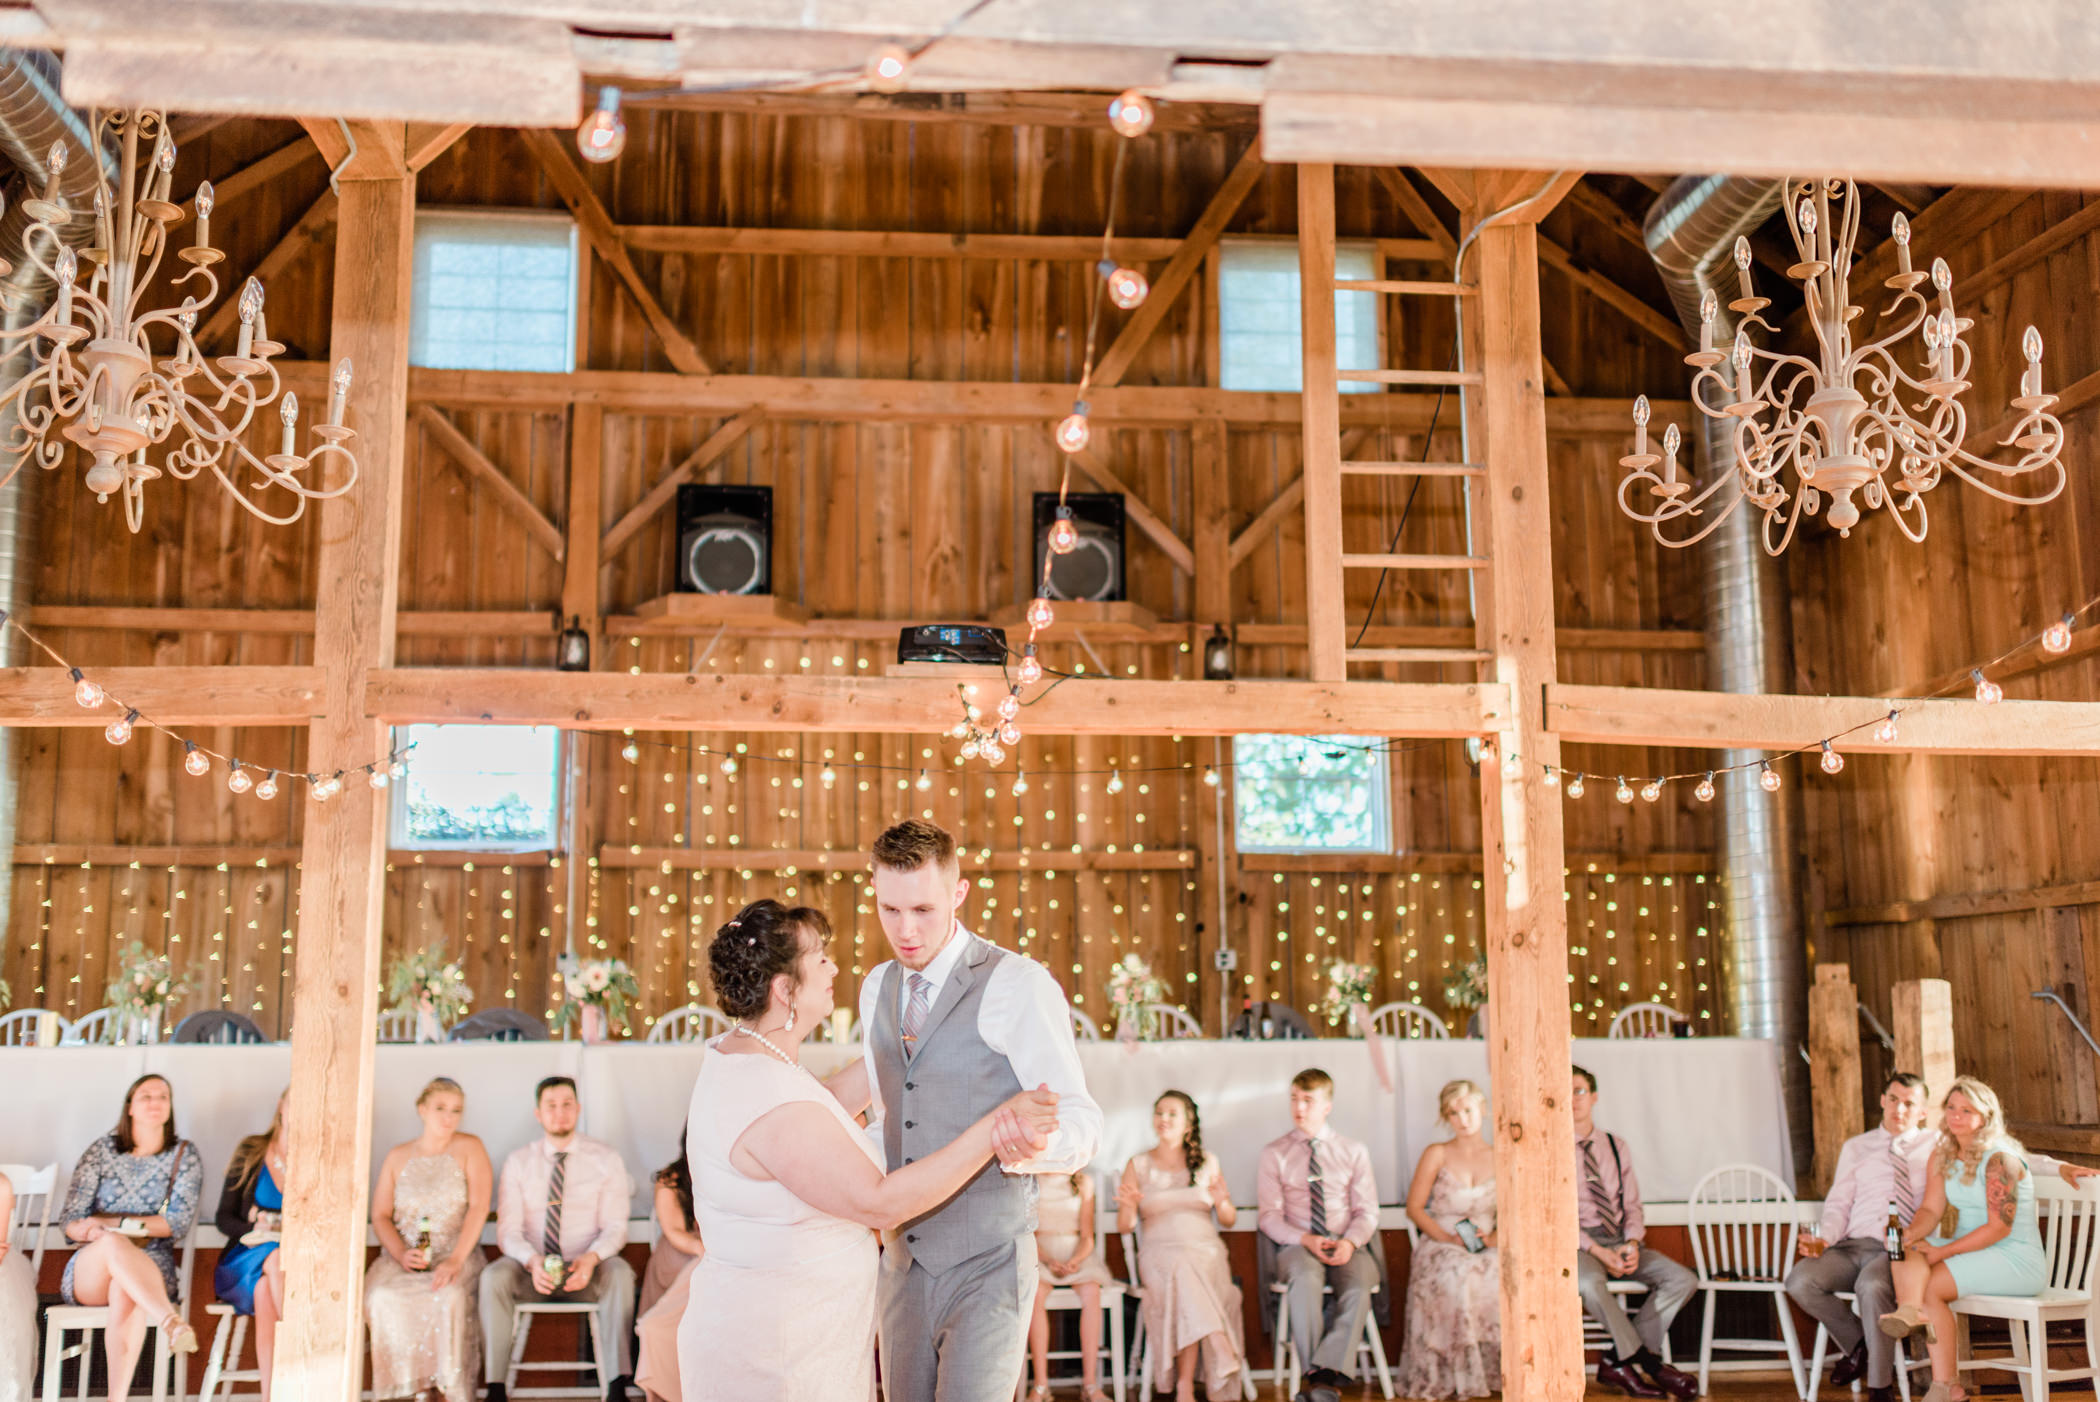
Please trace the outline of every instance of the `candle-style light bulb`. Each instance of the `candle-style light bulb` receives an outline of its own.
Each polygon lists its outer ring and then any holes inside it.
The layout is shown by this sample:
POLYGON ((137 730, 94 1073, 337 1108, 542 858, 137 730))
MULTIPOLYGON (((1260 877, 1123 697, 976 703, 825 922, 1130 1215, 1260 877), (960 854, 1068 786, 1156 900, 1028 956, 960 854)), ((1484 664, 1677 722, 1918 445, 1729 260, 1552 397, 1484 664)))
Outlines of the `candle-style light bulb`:
POLYGON ((2041 335, 2036 327, 2030 324, 2023 333, 2022 348, 2027 364, 2022 376, 2022 396, 2035 396, 2041 394, 2041 363, 2043 352, 2043 343, 2041 335))
POLYGON ((157 176, 154 198, 166 200, 172 181, 172 174, 176 161, 176 152, 173 142, 167 139, 164 131, 155 160, 157 176))
POLYGON ((338 361, 331 376, 331 391, 327 421, 328 427, 341 427, 348 393, 353 381, 352 361, 346 356, 338 361))
POLYGON ((295 393, 287 391, 282 398, 279 415, 282 427, 281 454, 288 457, 295 455, 295 437, 298 412, 298 401, 295 393))
POLYGON ((1700 335, 1700 352, 1711 352, 1713 345, 1714 326, 1718 315, 1719 307, 1718 297, 1713 288, 1707 287, 1702 293, 1700 305, 1701 330, 1700 335))
POLYGON ((68 162, 68 149, 63 141, 54 141, 47 157, 47 168, 51 179, 55 182, 62 174, 68 162))
POLYGON ((1753 399, 1752 370, 1753 351, 1746 329, 1739 329, 1733 352, 1733 357, 1737 372, 1737 389, 1739 402, 1747 403, 1753 399))
POLYGON ((600 88, 598 105, 579 127, 576 138, 579 152, 585 160, 594 163, 607 163, 617 158, 623 151, 627 133, 620 111, 621 93, 617 87, 608 86, 600 88))
POLYGON ((1665 460, 1664 480, 1666 484, 1674 484, 1679 480, 1678 457, 1682 440, 1681 431, 1676 423, 1672 423, 1666 426, 1663 440, 1665 460))
POLYGON ((1912 270, 1910 245, 1911 241, 1911 226, 1905 213, 1899 211, 1893 217, 1891 227, 1891 236, 1897 247, 1898 273, 1907 276, 1912 270))
POLYGON ((255 323, 262 310, 264 295, 262 286, 257 279, 250 277, 244 285, 238 301, 238 313, 240 325, 236 354, 239 359, 249 359, 255 336, 255 323))
POLYGON ((1815 203, 1810 199, 1804 197, 1797 210, 1797 223, 1805 239, 1809 241, 1812 250, 1813 240, 1817 225, 1817 217, 1815 203))
POLYGON ((201 249, 209 247, 209 224, 215 201, 215 192, 211 181, 204 181, 199 186, 195 195, 196 225, 194 246, 201 249))
POLYGON ((62 325, 70 322, 73 295, 78 269, 77 257, 72 247, 62 246, 56 259, 55 272, 59 286, 59 292, 55 313, 55 320, 62 325))
POLYGON ((1636 431, 1634 454, 1637 456, 1647 455, 1647 431, 1652 412, 1650 402, 1644 394, 1637 397, 1632 410, 1632 416, 1636 431))
POLYGON ((1734 245, 1733 255, 1739 272, 1740 299, 1746 300, 1754 298, 1755 294, 1751 273, 1752 251, 1747 237, 1739 235, 1734 245))

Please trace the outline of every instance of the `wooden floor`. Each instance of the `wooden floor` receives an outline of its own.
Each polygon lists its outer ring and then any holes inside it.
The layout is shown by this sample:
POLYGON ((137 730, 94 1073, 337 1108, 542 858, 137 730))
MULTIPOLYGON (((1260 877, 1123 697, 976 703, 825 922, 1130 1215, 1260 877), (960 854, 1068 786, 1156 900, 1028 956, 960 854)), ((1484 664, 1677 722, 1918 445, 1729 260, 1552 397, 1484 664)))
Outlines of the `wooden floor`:
MULTIPOLYGON (((1740 1375, 1714 1381, 1707 1402, 1799 1402, 1790 1378, 1783 1371, 1770 1374, 1740 1375)), ((2018 1397, 2019 1388, 2008 1376, 1999 1381, 1968 1382, 1971 1398, 2018 1397)), ((1279 1383, 1257 1382, 1256 1402, 1288 1402, 1279 1383)), ((2067 1384, 2051 1387, 2051 1396, 2081 1397, 2092 1394, 2091 1387, 2079 1384, 2067 1384)), ((1353 1392, 1343 1391, 1343 1399, 1380 1399, 1375 1380, 1353 1392)), ((1850 1392, 1825 1385, 1819 1402, 1846 1402, 1856 1396, 1850 1392)), ((1080 1396, 1078 1383, 1056 1384, 1052 1395, 1060 1402, 1080 1396)), ((1586 1395, 1594 1399, 1622 1397, 1618 1390, 1598 1387, 1593 1382, 1586 1395)), ((1126 1385, 1125 1402, 1157 1402, 1140 1397, 1134 1382, 1126 1385)), ((1170 1392, 1159 1395, 1159 1399, 1171 1397, 1170 1392)))

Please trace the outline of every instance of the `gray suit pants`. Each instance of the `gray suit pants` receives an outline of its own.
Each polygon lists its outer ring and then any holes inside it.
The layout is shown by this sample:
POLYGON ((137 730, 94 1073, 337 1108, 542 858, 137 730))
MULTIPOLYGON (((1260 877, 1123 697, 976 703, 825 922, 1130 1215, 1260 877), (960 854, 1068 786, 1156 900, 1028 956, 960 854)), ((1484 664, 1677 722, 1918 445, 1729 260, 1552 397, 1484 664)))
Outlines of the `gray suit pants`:
POLYGON ((1615 1358, 1629 1358, 1644 1347, 1662 1357, 1664 1335, 1673 1319, 1697 1288, 1697 1277, 1683 1265, 1643 1244, 1636 1270, 1621 1278, 1650 1287, 1637 1313, 1630 1319, 1620 1299, 1607 1288, 1615 1278, 1586 1250, 1577 1252, 1577 1287, 1589 1314, 1611 1334, 1615 1358))
POLYGON ((1845 1354, 1857 1351, 1864 1335, 1867 1351, 1866 1385, 1877 1388, 1893 1387, 1896 1343, 1874 1326, 1878 1316, 1895 1308, 1892 1272, 1882 1240, 1856 1237, 1830 1244, 1820 1257, 1802 1259, 1789 1272, 1785 1285, 1787 1295, 1826 1328, 1831 1338, 1845 1354), (1837 1291, 1850 1291, 1857 1295, 1858 1308, 1834 1297, 1837 1291))
POLYGON ((1276 1261, 1277 1278, 1288 1286, 1287 1304, 1292 1342, 1305 1369, 1324 1368, 1355 1378, 1357 1349, 1363 1337, 1365 1318, 1378 1287, 1378 1268, 1367 1247, 1359 1247, 1342 1266, 1329 1266, 1301 1244, 1279 1248, 1276 1261), (1335 1290, 1330 1300, 1323 1292, 1330 1284, 1335 1290))
POLYGON ((483 1341, 485 1382, 502 1382, 506 1375, 516 1329, 516 1306, 521 1300, 595 1303, 603 1344, 612 1357, 612 1376, 631 1376, 630 1341, 634 1313, 636 1285, 632 1268, 618 1256, 600 1263, 583 1289, 544 1297, 535 1289, 529 1270, 506 1256, 490 1263, 481 1275, 479 1286, 479 1312, 483 1341))
POLYGON ((885 1244, 878 1287, 882 1389, 886 1402, 1011 1402, 1021 1377, 1037 1279, 1037 1262, 1033 1242, 1006 1241, 941 1273, 930 1273, 899 1240, 885 1244))

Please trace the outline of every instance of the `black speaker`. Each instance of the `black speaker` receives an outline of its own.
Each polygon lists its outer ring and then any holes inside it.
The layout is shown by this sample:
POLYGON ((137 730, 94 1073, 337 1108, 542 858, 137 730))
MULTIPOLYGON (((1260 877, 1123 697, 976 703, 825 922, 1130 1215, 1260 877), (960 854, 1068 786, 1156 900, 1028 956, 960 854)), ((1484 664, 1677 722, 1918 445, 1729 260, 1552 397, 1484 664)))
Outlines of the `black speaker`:
POLYGON ((679 486, 676 502, 678 538, 674 588, 677 592, 771 595, 771 487, 686 484, 679 486))
POLYGON ((1034 493, 1035 579, 1040 580, 1046 559, 1050 562, 1048 595, 1058 600, 1115 601, 1125 600, 1125 499, 1120 493, 1067 493, 1064 500, 1076 532, 1076 544, 1070 552, 1060 555, 1052 554, 1048 538, 1058 519, 1059 498, 1056 492, 1034 493))

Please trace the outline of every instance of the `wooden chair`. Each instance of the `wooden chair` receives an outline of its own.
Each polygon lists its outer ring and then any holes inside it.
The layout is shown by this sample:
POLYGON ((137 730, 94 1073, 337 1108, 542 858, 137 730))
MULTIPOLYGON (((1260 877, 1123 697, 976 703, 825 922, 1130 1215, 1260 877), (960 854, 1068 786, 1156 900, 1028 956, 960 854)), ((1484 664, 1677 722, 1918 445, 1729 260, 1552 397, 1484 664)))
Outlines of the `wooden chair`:
POLYGON ((1097 1023, 1090 1016, 1073 1006, 1070 1011, 1075 1039, 1082 1041, 1100 1041, 1100 1031, 1097 1023))
POLYGON ((1614 1017, 1607 1031, 1607 1037, 1615 1039, 1668 1037, 1673 1035, 1673 1026, 1690 1020, 1687 1015, 1665 1004, 1657 1002, 1643 1002, 1623 1008, 1614 1017))
POLYGON ((1784 1293, 1784 1279, 1794 1259, 1799 1212, 1794 1192, 1775 1174, 1758 1165, 1736 1164, 1713 1169, 1698 1181, 1688 1201, 1688 1221, 1699 1291, 1705 1295, 1698 1369, 1701 1395, 1707 1394, 1713 1348, 1760 1353, 1785 1353, 1798 1397, 1806 1394, 1803 1363, 1792 1315, 1784 1293), (1766 1295, 1777 1312, 1780 1338, 1714 1338, 1717 1299, 1723 1293, 1766 1295))
POLYGON ((0 1016, 0 1047, 37 1047, 59 1045, 65 1038, 69 1024, 59 1014, 41 1009, 24 1008, 0 1016))
MULTIPOLYGON (((86 1399, 90 1349, 94 1348, 95 1336, 107 1327, 108 1306, 57 1305, 46 1308, 40 1402, 60 1402, 61 1370, 66 1359, 79 1358, 79 1398, 86 1399), (67 1335, 78 1333, 81 1341, 68 1346, 67 1335)), ((188 1355, 173 1355, 160 1321, 151 1322, 146 1356, 152 1371, 152 1402, 167 1402, 172 1361, 175 1402, 182 1402, 187 1394, 188 1355)), ((187 1318, 195 1256, 195 1226, 183 1242, 178 1262, 176 1309, 187 1318)), ((111 1380, 112 1395, 128 1397, 132 1379, 111 1380)))
POLYGON ((688 1004, 663 1014, 651 1028, 646 1039, 648 1043, 688 1043, 706 1040, 729 1031, 732 1025, 729 1019, 715 1008, 697 1004, 688 1004))
POLYGON ((1139 1016, 1154 1027, 1158 1040, 1189 1039, 1200 1039, 1203 1035, 1200 1023, 1181 1006, 1165 1003, 1153 1003, 1142 1006, 1139 1016))
POLYGON ((62 1045, 86 1045, 115 1042, 118 1033, 113 1009, 103 1008, 86 1014, 69 1025, 62 1036, 62 1045))
POLYGON ((1449 1033, 1446 1023, 1434 1013, 1416 1003, 1391 1002, 1374 1009, 1370 1016, 1371 1028, 1380 1036, 1401 1039, 1448 1039, 1449 1033))
POLYGON ((266 1043, 268 1039, 253 1020, 240 1013, 216 1009, 196 1012, 185 1017, 175 1028, 172 1040, 177 1044, 200 1045, 257 1045, 266 1043))
POLYGON ((1960 1359, 1957 1370, 2003 1370, 2019 1375, 2024 1402, 2047 1402, 2052 1384, 2090 1380, 2100 1386, 2100 1338, 2095 1319, 2095 1264, 2100 1252, 2100 1188, 2088 1181, 2075 1190, 2052 1177, 2035 1183, 2036 1210, 2049 1209, 2041 1224, 2046 1283, 2041 1293, 2031 1298, 1988 1295, 1964 1295, 1951 1302, 1951 1308, 1961 1323, 1971 1316, 2005 1321, 2012 1345, 2010 1355, 1960 1359), (2053 1322, 2083 1323, 2086 1365, 2066 1368, 2050 1367, 2046 1327, 2053 1322))
POLYGON ((601 1398, 609 1391, 613 1376, 613 1360, 600 1328, 596 1303, 529 1299, 516 1304, 516 1325, 505 1375, 506 1391, 511 1398, 601 1398), (524 1362, 527 1342, 533 1318, 540 1315, 580 1315, 591 1346, 591 1361, 524 1362), (524 1371, 580 1373, 587 1368, 596 1370, 597 1386, 552 1386, 520 1388, 518 1379, 524 1371))

